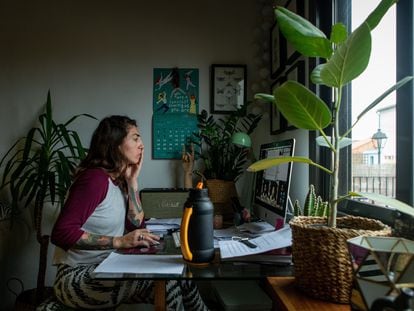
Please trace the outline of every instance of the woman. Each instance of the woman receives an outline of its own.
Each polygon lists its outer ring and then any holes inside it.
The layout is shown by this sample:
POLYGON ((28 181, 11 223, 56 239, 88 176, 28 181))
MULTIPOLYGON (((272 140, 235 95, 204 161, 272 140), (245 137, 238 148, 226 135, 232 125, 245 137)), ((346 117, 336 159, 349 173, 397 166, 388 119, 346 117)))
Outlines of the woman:
MULTIPOLYGON (((53 228, 51 239, 56 248, 54 262, 57 266, 57 273, 54 288, 55 294, 60 302, 72 308, 99 309, 110 308, 123 303, 152 302, 154 297, 153 282, 148 280, 99 280, 91 278, 91 274, 99 263, 113 251, 120 248, 147 247, 158 243, 159 237, 149 232, 144 225, 144 212, 139 199, 138 178, 142 167, 144 155, 144 146, 135 121, 125 116, 111 116, 102 120, 92 136, 88 155, 80 164, 63 209, 53 228)), ((180 310, 186 309, 199 310, 207 310, 195 286, 189 281, 167 281, 167 309, 180 310)))

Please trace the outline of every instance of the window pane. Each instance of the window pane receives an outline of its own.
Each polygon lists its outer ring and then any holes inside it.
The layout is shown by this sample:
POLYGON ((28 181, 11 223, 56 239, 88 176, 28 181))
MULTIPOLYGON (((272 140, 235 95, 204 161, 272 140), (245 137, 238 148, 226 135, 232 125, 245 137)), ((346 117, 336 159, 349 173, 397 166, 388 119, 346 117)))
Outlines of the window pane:
MULTIPOLYGON (((396 97, 394 92, 386 98, 369 113, 365 115, 353 130, 352 135, 354 142, 352 148, 352 182, 354 191, 373 192, 394 197, 395 193, 396 139, 395 134, 396 97)), ((353 122, 361 112, 388 88, 395 84, 396 78, 396 24, 395 5, 387 13, 376 28, 372 32, 372 48, 370 62, 365 72, 352 82, 352 116, 353 122)), ((359 26, 378 4, 381 0, 352 0, 352 24, 353 29, 359 26)))

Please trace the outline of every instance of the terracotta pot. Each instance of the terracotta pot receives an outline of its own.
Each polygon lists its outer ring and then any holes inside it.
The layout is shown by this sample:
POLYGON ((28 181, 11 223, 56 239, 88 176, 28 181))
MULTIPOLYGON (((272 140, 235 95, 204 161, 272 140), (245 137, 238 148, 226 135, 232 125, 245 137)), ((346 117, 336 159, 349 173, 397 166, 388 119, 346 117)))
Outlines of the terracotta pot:
POLYGON ((207 187, 210 199, 214 206, 214 214, 219 215, 223 215, 223 219, 227 221, 233 219, 233 212, 231 198, 233 197, 237 197, 237 192, 235 184, 233 181, 229 181, 216 179, 206 179, 206 187, 207 187))
POLYGON ((362 217, 352 216, 339 217, 337 220, 337 227, 333 228, 326 226, 327 221, 326 217, 316 217, 301 216, 293 218, 290 222, 292 230, 292 252, 294 265, 295 285, 302 291, 312 297, 337 303, 349 303, 353 282, 353 276, 351 262, 346 241, 351 238, 362 235, 377 236, 391 236, 391 228, 380 221, 362 217))

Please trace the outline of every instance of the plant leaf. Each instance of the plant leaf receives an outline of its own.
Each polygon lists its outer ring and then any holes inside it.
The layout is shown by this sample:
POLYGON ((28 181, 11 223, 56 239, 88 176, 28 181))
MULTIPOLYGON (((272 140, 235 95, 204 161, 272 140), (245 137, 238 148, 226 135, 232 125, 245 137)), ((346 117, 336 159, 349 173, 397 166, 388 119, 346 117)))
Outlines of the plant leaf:
POLYGON ((391 93, 396 90, 403 86, 405 84, 413 80, 413 76, 407 76, 399 81, 393 86, 391 87, 387 90, 381 95, 376 99, 375 99, 373 103, 372 103, 366 108, 358 115, 357 120, 361 119, 362 117, 379 103, 386 97, 391 93))
POLYGON ((324 102, 315 94, 301 84, 295 81, 288 81, 284 83, 274 91, 275 103, 282 114, 290 123, 298 128, 313 130, 321 130, 330 124, 331 120, 331 112, 324 102))
POLYGON ((320 75, 321 75, 321 71, 325 64, 321 64, 317 66, 313 69, 313 70, 310 77, 312 82, 312 83, 317 84, 323 84, 323 82, 320 75))
POLYGON ((46 140, 50 139, 50 138, 52 134, 52 121, 53 117, 52 116, 52 112, 51 99, 50 90, 49 90, 47 95, 46 108, 46 124, 45 133, 47 138, 44 139, 46 140))
POLYGON ((339 46, 327 63, 323 64, 320 75, 324 84, 331 87, 341 87, 359 76, 366 68, 369 62, 371 50, 371 37, 370 30, 367 24, 364 23, 352 33, 344 43, 339 46))
POLYGON ((262 93, 258 93, 254 95, 254 98, 257 99, 266 101, 270 102, 274 102, 274 100, 275 100, 273 95, 269 94, 262 93))
POLYGON ((332 54, 332 49, 331 44, 324 33, 307 20, 283 7, 278 6, 275 12, 277 22, 282 33, 287 40, 297 51, 306 56, 313 57, 321 57, 328 59, 332 54))
POLYGON ((348 35, 347 29, 343 23, 336 23, 332 28, 330 39, 332 43, 339 44, 345 41, 348 35))
POLYGON ((293 157, 285 157, 269 158, 261 160, 258 161, 252 164, 248 167, 247 171, 254 172, 267 169, 281 164, 285 164, 291 162, 295 162, 304 163, 315 166, 321 169, 330 174, 332 173, 330 170, 314 162, 310 159, 305 157, 295 156, 291 156, 293 157))
MULTIPOLYGON (((348 146, 352 144, 352 139, 347 137, 343 137, 339 142, 339 149, 341 149, 348 146)), ((330 147, 323 136, 320 136, 316 138, 316 142, 318 146, 325 147, 330 148, 330 147)), ((331 136, 327 136, 328 140, 330 140, 331 136)))
POLYGON ((397 2, 397 0, 382 0, 376 8, 370 14, 365 21, 368 25, 371 31, 377 26, 383 17, 387 12, 391 6, 397 2))
POLYGON ((408 205, 403 202, 396 199, 392 198, 382 195, 374 193, 356 192, 350 192, 350 195, 364 197, 368 199, 395 209, 402 213, 410 215, 414 218, 414 209, 412 206, 408 205))

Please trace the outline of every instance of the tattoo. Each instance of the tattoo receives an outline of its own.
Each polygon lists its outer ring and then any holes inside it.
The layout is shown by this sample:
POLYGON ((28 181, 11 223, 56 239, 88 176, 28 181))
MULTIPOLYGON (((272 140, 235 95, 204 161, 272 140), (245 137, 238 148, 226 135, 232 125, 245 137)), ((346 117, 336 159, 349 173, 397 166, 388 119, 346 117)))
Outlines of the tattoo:
POLYGON ((136 214, 138 213, 138 214, 143 212, 143 209, 141 203, 139 199, 139 194, 133 188, 129 186, 129 200, 131 201, 133 209, 131 206, 128 210, 128 217, 134 226, 138 227, 142 224, 140 220, 135 218, 136 214))
POLYGON ((83 233, 81 237, 76 243, 73 248, 80 249, 95 250, 99 250, 112 249, 113 247, 113 237, 93 234, 85 232, 86 233, 83 233))
POLYGON ((137 191, 133 191, 135 190, 131 187, 129 187, 129 197, 133 205, 138 213, 141 213, 143 211, 140 200, 139 200, 137 191))

